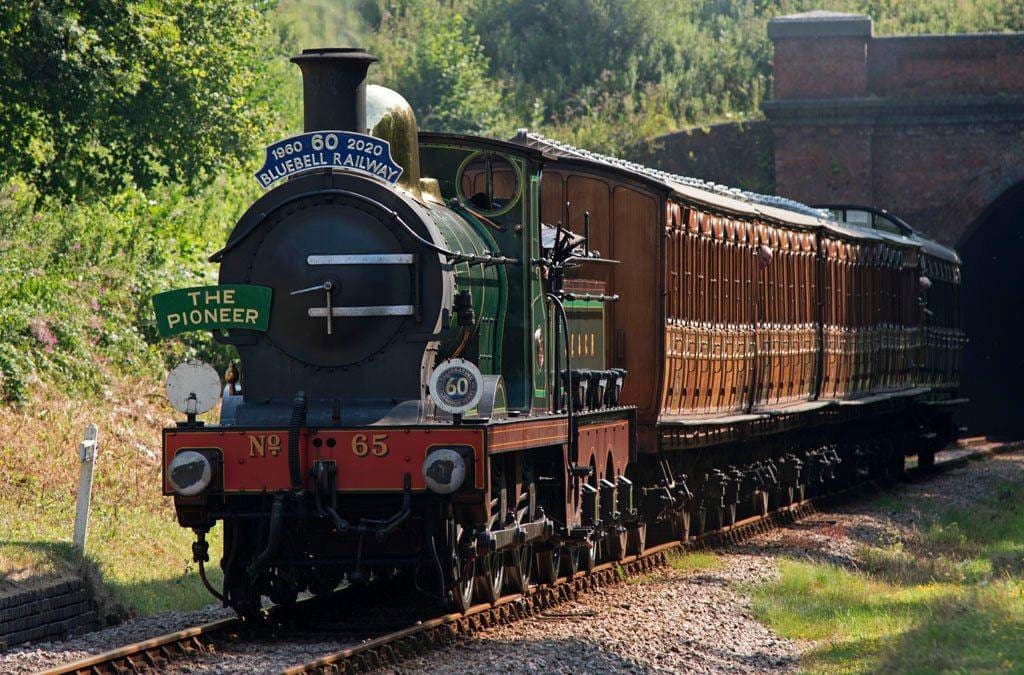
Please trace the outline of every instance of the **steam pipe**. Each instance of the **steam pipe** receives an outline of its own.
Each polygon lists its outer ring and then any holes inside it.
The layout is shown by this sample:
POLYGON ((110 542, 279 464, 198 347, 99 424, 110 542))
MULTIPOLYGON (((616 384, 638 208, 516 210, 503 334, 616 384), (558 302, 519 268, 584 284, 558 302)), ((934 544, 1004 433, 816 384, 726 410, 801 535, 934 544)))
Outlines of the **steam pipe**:
POLYGON ((255 579, 259 571, 268 559, 277 551, 280 541, 284 506, 282 493, 278 493, 274 498, 271 509, 268 538, 267 544, 265 548, 249 566, 247 570, 250 577, 255 579))
POLYGON ((292 486, 295 489, 301 489, 303 485, 303 479, 301 471, 299 442, 301 430, 307 423, 307 399, 304 391, 299 391, 293 402, 293 408, 289 427, 288 444, 288 462, 292 486))

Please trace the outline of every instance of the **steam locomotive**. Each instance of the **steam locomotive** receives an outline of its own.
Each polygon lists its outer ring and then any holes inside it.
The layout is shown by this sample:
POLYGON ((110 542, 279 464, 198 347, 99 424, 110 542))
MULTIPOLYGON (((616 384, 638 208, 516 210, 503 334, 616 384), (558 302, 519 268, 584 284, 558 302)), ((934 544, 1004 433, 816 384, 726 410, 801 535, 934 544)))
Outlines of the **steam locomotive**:
POLYGON ((167 395, 188 419, 163 431, 164 493, 173 497, 179 523, 198 535, 193 551, 205 582, 209 529, 222 521, 224 586, 209 590, 242 614, 256 613, 266 598, 287 605, 303 592, 326 593, 341 584, 400 577, 455 611, 644 550, 649 537, 680 539, 853 483, 899 473, 908 454, 926 464, 952 437, 963 334, 958 325, 959 258, 885 213, 856 207, 813 208, 784 199, 742 192, 580 150, 522 130, 511 141, 418 131, 412 109, 398 93, 365 82, 374 57, 359 49, 315 49, 292 58, 303 72, 305 133, 270 146, 256 180, 270 189, 243 214, 223 247, 209 258, 221 267, 218 286, 170 291, 153 299, 161 333, 207 329, 239 355, 223 383, 209 365, 189 362, 171 372, 167 395), (219 424, 196 421, 221 398, 219 424))

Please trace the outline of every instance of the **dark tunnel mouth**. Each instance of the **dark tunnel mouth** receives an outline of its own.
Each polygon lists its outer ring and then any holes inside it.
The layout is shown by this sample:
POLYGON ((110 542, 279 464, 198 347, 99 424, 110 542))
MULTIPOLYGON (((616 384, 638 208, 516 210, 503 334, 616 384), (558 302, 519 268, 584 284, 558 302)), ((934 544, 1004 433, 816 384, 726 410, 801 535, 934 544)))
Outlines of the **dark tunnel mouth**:
POLYGON ((958 422, 966 426, 968 435, 984 435, 1001 440, 1018 440, 1024 438, 1024 390, 1020 387, 1024 377, 1024 351, 1017 342, 1024 333, 1024 275, 1020 270, 1024 255, 1024 182, 1005 191, 979 219, 958 248, 962 257, 961 317, 967 340, 964 350, 961 374, 961 394, 971 400, 958 415, 958 422))

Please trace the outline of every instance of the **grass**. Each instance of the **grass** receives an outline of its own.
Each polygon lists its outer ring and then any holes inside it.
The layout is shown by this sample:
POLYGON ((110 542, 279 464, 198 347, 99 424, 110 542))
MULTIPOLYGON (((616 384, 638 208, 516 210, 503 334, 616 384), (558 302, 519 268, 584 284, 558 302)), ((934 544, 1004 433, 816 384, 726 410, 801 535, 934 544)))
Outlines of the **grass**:
MULTIPOLYGON (((59 392, 40 390, 29 406, 3 409, 0 422, 0 594, 65 574, 82 574, 92 582, 103 607, 114 613, 146 614, 167 609, 191 609, 207 605, 212 600, 199 581, 197 568, 191 561, 191 532, 178 527, 170 500, 160 494, 159 429, 170 420, 170 410, 161 399, 157 385, 138 381, 106 393, 102 401, 69 400, 59 392), (76 448, 89 421, 100 426, 100 452, 95 472, 89 535, 84 558, 71 545, 79 467, 76 448)), ((211 581, 219 583, 220 528, 211 531, 211 581)))
POLYGON ((924 502, 914 504, 924 515, 924 523, 901 542, 862 550, 863 570, 854 570, 803 560, 783 560, 778 582, 750 589, 755 614, 779 633, 793 639, 814 641, 815 646, 805 654, 802 666, 807 672, 852 673, 875 672, 927 673, 936 672, 1001 672, 1024 671, 1024 568, 1024 487, 1007 483, 970 510, 935 509, 924 502))
POLYGON ((706 552, 670 552, 666 557, 667 564, 673 569, 685 571, 699 571, 716 569, 721 566, 721 561, 720 557, 714 554, 706 552))
MULTIPOLYGON (((666 562, 669 567, 680 571, 693 572, 715 569, 721 565, 721 559, 712 553, 702 552, 691 552, 669 551, 666 555, 666 562)), ((626 578, 626 583, 632 585, 646 584, 657 578, 657 574, 645 574, 626 578)))

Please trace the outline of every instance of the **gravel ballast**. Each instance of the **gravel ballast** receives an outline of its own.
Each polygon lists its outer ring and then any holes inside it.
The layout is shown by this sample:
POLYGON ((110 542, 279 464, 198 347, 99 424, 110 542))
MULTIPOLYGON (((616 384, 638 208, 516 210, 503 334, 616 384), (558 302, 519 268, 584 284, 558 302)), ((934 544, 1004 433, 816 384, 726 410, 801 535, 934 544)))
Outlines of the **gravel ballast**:
MULTIPOLYGON (((543 672, 701 672, 732 673, 796 670, 801 653, 812 646, 783 639, 753 618, 742 588, 775 579, 781 557, 807 557, 856 568, 861 546, 887 544, 909 535, 922 516, 913 507, 894 510, 884 508, 887 501, 865 499, 763 534, 720 552, 715 568, 699 570, 662 568, 641 578, 590 592, 532 618, 478 633, 471 641, 400 664, 396 671, 412 673, 543 672)), ((117 646, 226 616, 226 611, 213 607, 199 612, 160 614, 68 640, 16 648, 0 655, 0 672, 25 673, 65 663, 117 646)), ((917 483, 897 485, 884 493, 905 503, 915 500, 965 508, 1002 482, 1024 479, 1024 452, 1018 450, 959 468, 917 483)), ((343 643, 318 640, 281 640, 257 646, 239 646, 190 668, 208 672, 270 672, 343 647, 343 643)))
POLYGON ((531 671, 570 672, 701 672, 730 673, 796 670, 801 653, 814 645, 782 639, 750 616, 749 602, 739 589, 776 578, 780 558, 808 558, 859 569, 858 553, 865 546, 882 546, 910 536, 923 517, 914 503, 926 503, 929 508, 966 508, 1004 482, 1024 480, 1024 452, 1018 450, 975 462, 911 484, 899 484, 882 492, 910 507, 898 510, 884 508, 885 500, 866 499, 805 518, 789 526, 771 530, 720 552, 720 568, 700 571, 662 569, 641 583, 620 585, 556 608, 551 614, 568 615, 563 619, 530 619, 483 633, 463 646, 401 665, 398 673, 467 673, 531 671))

